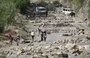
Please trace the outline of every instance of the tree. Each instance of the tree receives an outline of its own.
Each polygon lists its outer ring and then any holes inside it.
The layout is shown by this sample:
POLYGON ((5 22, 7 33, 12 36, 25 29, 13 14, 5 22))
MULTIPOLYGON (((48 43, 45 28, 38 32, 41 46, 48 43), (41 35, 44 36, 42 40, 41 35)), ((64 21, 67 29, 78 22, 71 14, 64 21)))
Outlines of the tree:
POLYGON ((44 1, 39 1, 41 2, 37 3, 37 6, 41 6, 45 7, 49 4, 44 1))
MULTIPOLYGON (((17 10, 18 9, 19 9, 25 4, 29 2, 29 0, 0 0, 0 31, 1 29, 4 30, 4 27, 9 24, 11 24, 14 18, 15 14, 17 10)), ((0 32, 1 34, 1 30, 0 32)))
POLYGON ((78 12, 81 7, 82 7, 85 0, 72 0, 72 2, 71 2, 73 6, 71 7, 74 7, 77 12, 78 12))
POLYGON ((90 19, 90 0, 89 0, 88 5, 88 16, 90 19))
POLYGON ((53 5, 55 5, 57 7, 61 5, 59 1, 53 1, 53 5))
POLYGON ((53 4, 49 3, 46 7, 47 7, 48 11, 55 11, 55 6, 53 4))
POLYGON ((10 2, 3 0, 0 4, 0 29, 4 29, 4 26, 12 22, 12 18, 14 14, 15 10, 15 6, 14 3, 13 3, 9 1, 10 2))

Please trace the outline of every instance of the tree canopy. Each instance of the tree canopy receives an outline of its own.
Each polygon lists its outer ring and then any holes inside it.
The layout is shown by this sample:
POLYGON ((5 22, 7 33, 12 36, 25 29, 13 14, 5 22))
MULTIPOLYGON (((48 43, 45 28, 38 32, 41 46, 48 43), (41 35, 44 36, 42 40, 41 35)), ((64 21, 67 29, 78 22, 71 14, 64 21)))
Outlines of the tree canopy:
POLYGON ((10 24, 11 24, 14 17, 15 13, 17 10, 17 9, 21 9, 19 8, 23 6, 21 5, 28 3, 30 1, 28 0, 0 0, 0 28, 1 30, 3 26, 3 29, 5 25, 10 24))

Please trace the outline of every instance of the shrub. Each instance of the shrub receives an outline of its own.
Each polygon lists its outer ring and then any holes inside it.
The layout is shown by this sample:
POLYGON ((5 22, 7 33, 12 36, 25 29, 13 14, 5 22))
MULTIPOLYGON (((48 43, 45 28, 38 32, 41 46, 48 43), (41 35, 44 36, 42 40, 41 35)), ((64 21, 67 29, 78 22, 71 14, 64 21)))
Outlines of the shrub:
POLYGON ((61 5, 59 1, 53 1, 53 5, 57 7, 60 5, 61 5))
POLYGON ((90 0, 89 0, 88 5, 88 16, 90 19, 90 0))
POLYGON ((40 1, 37 5, 37 6, 41 6, 45 7, 49 4, 44 1, 40 1))
POLYGON ((11 24, 14 18, 15 14, 17 10, 17 7, 19 9, 25 4, 29 2, 29 0, 0 0, 0 31, 1 33, 4 29, 5 25, 10 24, 11 24))
POLYGON ((83 6, 83 2, 86 0, 72 0, 72 2, 71 2, 73 6, 76 10, 76 11, 80 11, 78 10, 83 6))
POLYGON ((54 5, 50 3, 50 4, 47 5, 48 12, 49 11, 55 11, 55 6, 54 5))

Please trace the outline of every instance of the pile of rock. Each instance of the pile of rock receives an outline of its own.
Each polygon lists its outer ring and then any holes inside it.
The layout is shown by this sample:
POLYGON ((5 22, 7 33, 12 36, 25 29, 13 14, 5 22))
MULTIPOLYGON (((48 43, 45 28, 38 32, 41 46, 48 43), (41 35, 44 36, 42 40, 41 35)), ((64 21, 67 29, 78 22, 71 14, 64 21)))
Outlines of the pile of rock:
POLYGON ((4 49, 4 52, 9 52, 7 54, 7 58, 8 58, 17 57, 15 58, 19 57, 23 57, 27 56, 27 58, 60 58, 60 57, 64 58, 68 58, 72 55, 78 56, 82 54, 84 51, 88 51, 90 49, 90 45, 81 45, 73 44, 69 43, 64 45, 61 45, 56 42, 57 43, 52 43, 42 44, 41 46, 41 44, 29 46, 17 47, 18 46, 14 47, 8 48, 10 49, 5 51, 4 49))

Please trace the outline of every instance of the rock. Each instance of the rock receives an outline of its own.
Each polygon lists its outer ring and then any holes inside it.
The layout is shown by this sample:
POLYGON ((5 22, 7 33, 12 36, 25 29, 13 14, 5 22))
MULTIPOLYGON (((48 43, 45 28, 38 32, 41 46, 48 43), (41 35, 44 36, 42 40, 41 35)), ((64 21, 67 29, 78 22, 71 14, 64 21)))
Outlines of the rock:
POLYGON ((21 55, 19 54, 24 53, 24 51, 23 50, 19 50, 16 54, 17 55, 21 55))
POLYGON ((28 51, 27 55, 31 55, 30 51, 29 53, 28 51))
POLYGON ((60 48, 58 47, 53 48, 57 50, 60 48))
POLYGON ((65 47, 69 50, 76 44, 67 43, 69 44, 65 44, 67 45, 65 47))
POLYGON ((37 55, 33 55, 33 57, 31 58, 37 58, 39 56, 37 55))
POLYGON ((25 53, 25 50, 24 49, 20 49, 22 50, 20 51, 16 54, 25 53))
POLYGON ((0 58, 6 58, 6 54, 4 52, 0 52, 0 58))
POLYGON ((42 54, 42 58, 49 58, 49 56, 45 54, 42 54))
POLYGON ((11 55, 12 53, 13 52, 8 52, 7 57, 11 55))
POLYGON ((45 46, 45 49, 49 49, 51 47, 49 46, 45 46))
POLYGON ((84 45, 85 50, 90 50, 90 45, 84 45))

